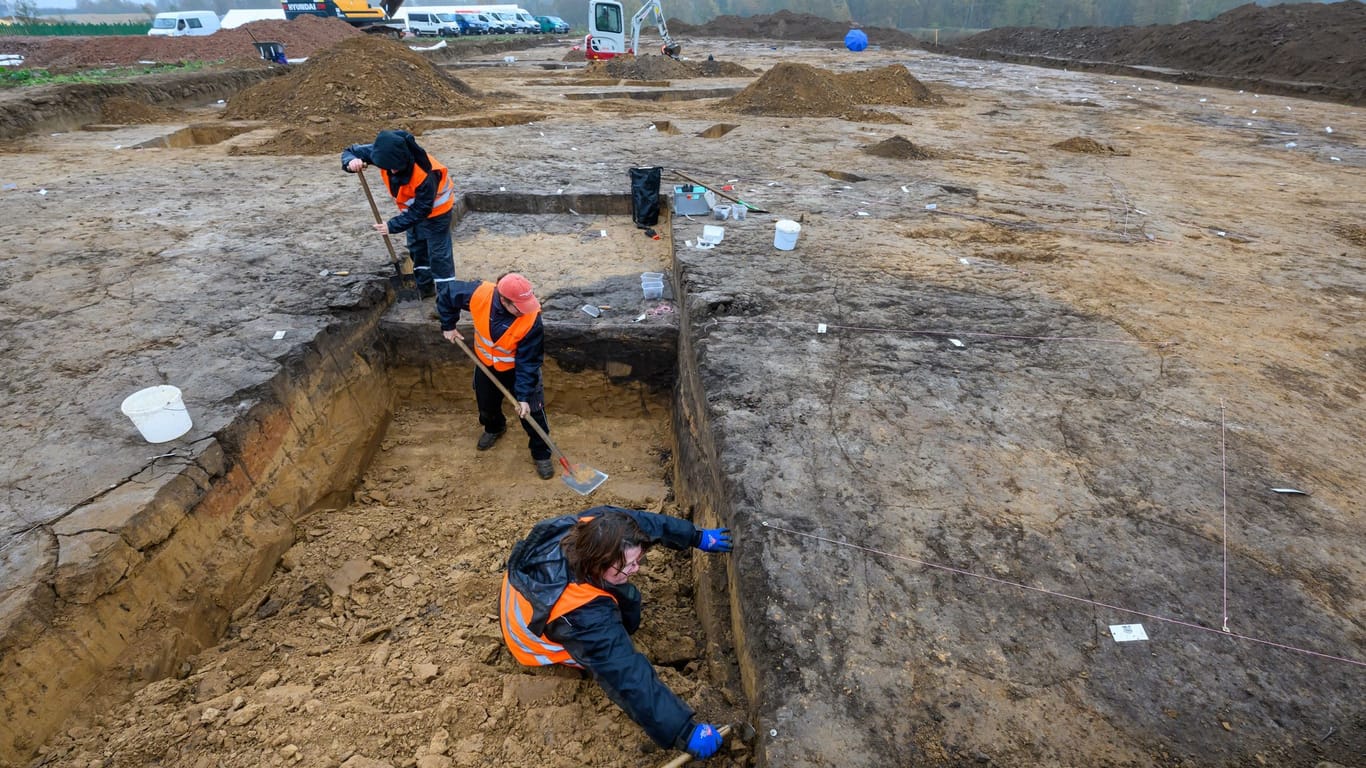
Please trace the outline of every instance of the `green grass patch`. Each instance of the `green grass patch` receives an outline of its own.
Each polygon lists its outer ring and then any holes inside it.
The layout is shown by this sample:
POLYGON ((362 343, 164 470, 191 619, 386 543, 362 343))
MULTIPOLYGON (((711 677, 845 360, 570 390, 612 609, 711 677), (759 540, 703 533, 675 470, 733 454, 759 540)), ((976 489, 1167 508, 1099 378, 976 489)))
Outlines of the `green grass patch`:
POLYGON ((66 83, 94 83, 127 81, 142 76, 159 73, 179 71, 196 71, 209 65, 205 62, 187 62, 178 64, 166 64, 94 69, 71 73, 55 74, 43 69, 30 69, 0 70, 0 87, 7 88, 66 83))
POLYGON ((0 32, 6 35, 33 36, 76 36, 145 35, 151 27, 151 20, 145 22, 89 23, 64 22, 66 21, 21 23, 0 27, 0 32))

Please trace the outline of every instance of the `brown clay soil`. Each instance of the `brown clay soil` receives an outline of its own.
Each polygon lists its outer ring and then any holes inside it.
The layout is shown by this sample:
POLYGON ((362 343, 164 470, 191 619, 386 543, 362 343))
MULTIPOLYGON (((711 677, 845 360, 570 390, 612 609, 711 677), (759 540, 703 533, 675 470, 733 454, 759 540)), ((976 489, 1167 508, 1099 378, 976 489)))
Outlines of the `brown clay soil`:
POLYGON ((1089 154, 1100 154, 1107 155, 1126 154, 1110 146, 1099 142, 1094 139, 1083 137, 1073 137, 1051 145, 1055 148, 1065 151, 1089 154))
POLYGON ((1252 80, 1332 84, 1357 103, 1366 97, 1366 4, 1358 0, 1330 3, 1287 3, 1264 7, 1249 3, 1210 20, 1141 27, 1045 29, 1035 28, 997 28, 965 39, 954 46, 958 53, 995 52, 1056 58, 1065 61, 1100 62, 1172 69, 1197 74, 1252 80))
POLYGON ((602 61, 590 62, 582 76, 586 78, 598 78, 609 77, 636 80, 662 80, 704 77, 747 77, 755 74, 737 63, 712 60, 680 60, 661 55, 643 54, 632 58, 621 57, 602 61))
MULTIPOLYGON (((1002 65, 908 50, 853 58, 827 47, 718 41, 717 58, 763 75, 732 101, 564 100, 579 75, 505 66, 464 69, 458 81, 328 20, 274 32, 313 29, 345 45, 349 83, 384 77, 444 91, 429 103, 367 91, 362 105, 304 65, 265 82, 273 96, 147 104, 209 122, 226 113, 252 115, 250 130, 214 144, 166 147, 185 121, 146 125, 142 109, 107 105, 134 118, 116 131, 46 130, 6 145, 0 251, 3 394, 4 536, 39 535, 69 558, 90 540, 114 539, 108 592, 93 596, 118 617, 121 586, 158 554, 97 526, 60 530, 68 514, 157 461, 117 409, 134 384, 175 380, 194 398, 196 442, 240 421, 285 364, 312 357, 317 336, 355 321, 352 298, 388 268, 357 184, 336 167, 341 144, 372 140, 376 126, 445 119, 422 142, 451 168, 460 193, 623 194, 631 164, 683 169, 775 212, 728 222, 721 246, 692 249, 702 222, 676 216, 657 244, 620 217, 472 215, 456 231, 457 274, 478 278, 512 266, 537 276, 551 324, 593 333, 585 302, 636 328, 676 316, 702 406, 670 422, 677 400, 552 368, 546 376, 556 440, 613 475, 590 501, 533 478, 519 434, 477 454, 467 366, 401 371, 402 404, 353 494, 288 522, 297 539, 230 612, 223 635, 156 613, 133 639, 63 622, 93 588, 54 567, 35 586, 46 602, 0 637, 0 765, 90 766, 657 766, 667 761, 589 680, 517 667, 500 648, 492 606, 502 557, 534 520, 604 502, 693 516, 693 500, 671 485, 688 472, 717 477, 739 543, 730 565, 739 649, 698 629, 696 560, 654 551, 642 584, 648 614, 639 642, 663 678, 709 719, 751 718, 761 733, 711 764, 804 766, 1353 766, 1366 751, 1360 451, 1366 354, 1365 120, 1341 104, 1002 65), (42 704, 8 685, 32 642, 73 629, 72 653, 107 653, 107 676, 40 740, 10 726, 42 704), (642 306, 635 280, 642 270, 669 272, 670 303, 642 306), (670 426, 715 440, 715 454, 680 456, 670 426), (802 221, 795 251, 773 248, 776 217, 802 221), (281 139, 300 122, 339 130, 314 143, 281 139), (1144 621, 1149 641, 1117 644, 1111 626, 1144 621), (744 659, 759 699, 748 701, 735 669, 744 659), (890 90, 849 96, 870 72, 890 90), (1124 152, 1057 152, 1065 143, 1124 152)), ((105 63, 117 43, 2 39, 65 67, 105 63)), ((94 123, 110 98, 102 92, 43 89, 0 99, 31 111, 72 92, 94 123)), ((1326 21, 1283 27, 1285 48, 1353 10, 1315 4, 1294 10, 1326 21)), ((416 335, 440 343, 423 304, 407 303, 416 335)), ((39 661, 59 689, 72 660, 57 653, 39 661)), ((164 61, 198 40, 152 40, 164 61)), ((1266 77, 1292 76, 1297 67, 1271 55, 1266 77)), ((1215 34, 1206 48, 1242 51, 1243 41, 1215 34)), ((5 582, 0 609, 26 594, 5 582)), ((21 559, 5 548, 0 576, 21 559)))

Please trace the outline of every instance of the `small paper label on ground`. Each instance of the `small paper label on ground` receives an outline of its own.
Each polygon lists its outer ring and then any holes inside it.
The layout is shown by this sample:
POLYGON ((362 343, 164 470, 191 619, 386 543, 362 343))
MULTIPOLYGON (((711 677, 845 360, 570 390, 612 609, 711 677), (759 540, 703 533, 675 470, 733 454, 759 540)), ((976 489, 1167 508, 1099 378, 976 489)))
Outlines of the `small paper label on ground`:
POLYGON ((283 330, 279 330, 274 333, 273 338, 275 340, 279 340, 284 338, 287 332, 283 330))
POLYGON ((1109 629, 1113 637, 1116 642, 1125 642, 1147 640, 1148 637, 1142 624, 1122 624, 1120 625, 1110 625, 1109 629))

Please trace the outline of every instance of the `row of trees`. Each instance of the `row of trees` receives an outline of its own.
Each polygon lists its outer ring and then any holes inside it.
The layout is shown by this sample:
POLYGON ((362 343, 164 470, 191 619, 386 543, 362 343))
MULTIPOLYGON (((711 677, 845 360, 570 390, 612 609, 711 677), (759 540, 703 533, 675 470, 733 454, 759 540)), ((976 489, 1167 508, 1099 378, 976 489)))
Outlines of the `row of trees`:
MULTIPOLYGON (((698 25, 720 15, 752 16, 785 10, 866 25, 907 29, 940 28, 987 28, 1009 26, 1065 27, 1082 26, 1121 26, 1177 23, 1193 19, 1209 19, 1249 0, 661 0, 667 16, 698 25)), ((125 0, 78 0, 76 13, 92 13, 179 10, 213 10, 221 15, 231 8, 279 8, 278 0, 153 0, 149 2, 129 2, 125 0)), ((558 15, 577 28, 587 23, 587 0, 508 0, 536 14, 558 15)), ((407 0, 412 5, 450 5, 452 0, 407 0)), ((41 7, 41 0, 8 0, 26 8, 41 7)), ((629 14, 639 7, 638 0, 623 0, 629 14)), ((1258 0, 1264 5, 1276 3, 1258 0)))

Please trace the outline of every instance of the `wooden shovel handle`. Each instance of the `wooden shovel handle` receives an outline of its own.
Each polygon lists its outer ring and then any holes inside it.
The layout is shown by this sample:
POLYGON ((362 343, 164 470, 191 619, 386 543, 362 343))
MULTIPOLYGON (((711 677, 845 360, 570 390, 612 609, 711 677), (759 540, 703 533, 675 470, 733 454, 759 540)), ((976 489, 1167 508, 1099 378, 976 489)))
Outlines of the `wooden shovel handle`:
MULTIPOLYGON (((515 410, 519 402, 515 397, 484 363, 475 354, 465 343, 461 337, 455 336, 453 340, 490 380, 512 404, 515 410)), ((547 445, 568 469, 568 460, 534 418, 528 417, 523 419, 547 445)))
MULTIPOLYGON (((382 218, 370 189, 365 175, 364 168, 356 174, 360 180, 374 217, 376 224, 383 223, 382 218)), ((383 236, 392 263, 397 267, 399 263, 396 253, 388 233, 383 236)))

